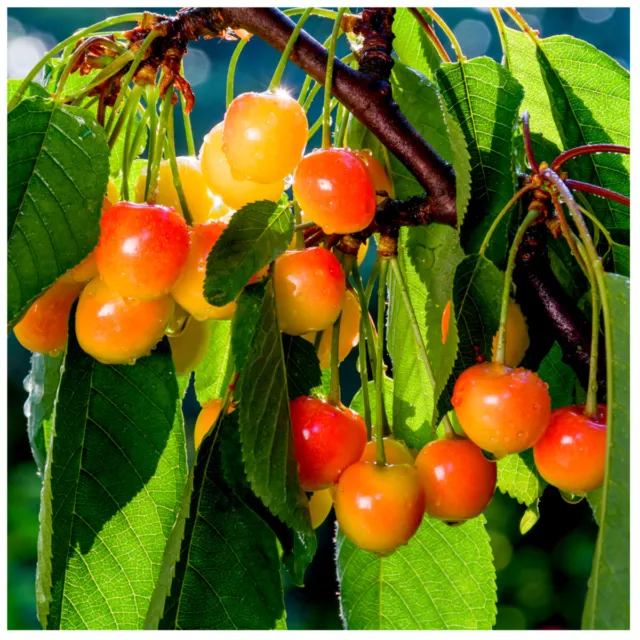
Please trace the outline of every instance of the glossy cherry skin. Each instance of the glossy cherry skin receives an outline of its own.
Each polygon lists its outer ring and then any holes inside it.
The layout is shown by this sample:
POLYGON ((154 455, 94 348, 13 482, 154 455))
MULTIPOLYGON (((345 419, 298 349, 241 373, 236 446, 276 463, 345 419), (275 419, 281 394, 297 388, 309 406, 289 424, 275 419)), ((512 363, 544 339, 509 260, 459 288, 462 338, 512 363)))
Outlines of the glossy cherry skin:
POLYGON ((425 495, 415 466, 402 464, 381 466, 370 462, 358 462, 348 468, 342 475, 334 495, 336 517, 340 528, 348 538, 362 549, 382 555, 388 555, 409 541, 417 531, 424 517, 425 495))
POLYGON ((415 464, 420 476, 425 493, 425 512, 432 517, 448 522, 460 522, 474 518, 481 514, 490 502, 495 490, 497 474, 497 465, 485 457, 480 448, 468 439, 455 437, 432 441, 423 447, 416 459, 415 464))
POLYGON ((471 367, 462 373, 455 383, 452 401, 457 417, 466 435, 481 448, 491 453, 498 459, 511 453, 517 453, 533 446, 543 434, 549 422, 551 407, 547 384, 533 372, 521 368, 513 369, 498 363, 483 363, 471 367))
POLYGON ((197 450, 205 436, 218 418, 222 405, 222 399, 213 399, 205 403, 197 417, 194 432, 194 445, 197 450))
POLYGON ((141 205, 123 202, 112 207, 103 214, 101 221, 101 234, 96 253, 97 266, 101 277, 111 289, 127 297, 149 300, 166 295, 178 279, 186 264, 189 253, 189 235, 185 221, 175 210, 157 205, 141 205))
POLYGON ((345 296, 345 277, 340 263, 333 253, 321 247, 316 247, 305 250, 286 252, 275 261, 274 282, 276 300, 277 314, 280 330, 291 335, 302 335, 306 333, 324 330, 334 323, 341 311, 345 296))
MULTIPOLYGON (((203 223, 211 219, 217 219, 231 212, 230 208, 224 205, 221 198, 215 196, 209 189, 203 176, 199 160, 194 157, 184 156, 177 157, 178 171, 183 190, 189 209, 194 224, 203 223)), ((172 170, 169 161, 163 161, 160 165, 156 190, 156 204, 173 208, 183 216, 182 207, 174 183, 172 170)), ((136 184, 135 194, 137 202, 145 202, 144 193, 147 176, 146 166, 144 167, 136 184)))
MULTIPOLYGON (((507 331, 507 335, 505 361, 506 365, 513 368, 518 366, 524 357, 530 343, 527 324, 524 316, 519 305, 514 301, 510 299, 508 307, 507 323, 506 327, 507 331)), ((493 339, 492 347, 493 351, 493 357, 495 358, 497 350, 497 343, 498 335, 497 332, 493 339)))
POLYGON ((589 417, 584 415, 584 406, 568 406, 553 411, 547 430, 534 447, 534 457, 536 466, 542 477, 550 484, 566 492, 580 495, 598 488, 604 483, 607 443, 606 417, 607 413, 606 405, 599 403, 596 414, 589 417))
POLYGON ((207 257, 220 236, 227 225, 221 221, 214 220, 203 224, 193 226, 189 230, 191 244, 187 264, 171 292, 174 299, 197 320, 202 322, 208 319, 226 320, 232 317, 236 307, 235 301, 219 308, 209 303, 204 296, 204 285, 206 274, 207 257))
POLYGON ((333 503, 332 489, 328 488, 314 492, 309 501, 309 508, 312 526, 315 530, 325 521, 331 510, 333 503))
POLYGON ((254 93, 245 93, 238 96, 231 102, 224 118, 223 149, 234 177, 239 180, 250 180, 265 184, 271 183, 281 180, 294 171, 302 158, 308 137, 308 124, 306 114, 301 104, 285 91, 279 90, 274 92, 254 93))
POLYGON ((104 364, 134 364, 138 358, 148 355, 162 338, 174 308, 173 301, 169 295, 146 301, 126 297, 110 289, 101 278, 95 278, 85 286, 80 297, 76 313, 76 333, 79 344, 85 352, 104 364))
POLYGON ((354 150, 353 152, 366 166, 374 188, 376 192, 376 199, 378 203, 382 202, 386 197, 382 195, 377 195, 378 192, 385 192, 390 198, 394 198, 395 194, 394 187, 386 171, 382 165, 369 151, 363 150, 354 150))
POLYGON ((57 355, 64 347, 67 341, 69 316, 71 306, 82 290, 82 284, 58 280, 32 304, 24 316, 14 327, 14 334, 23 347, 35 352, 57 355))
POLYGON ((328 234, 338 233, 345 234, 361 231, 371 223, 374 217, 376 208, 376 193, 366 165, 352 152, 346 149, 331 148, 316 151, 304 157, 295 171, 293 189, 294 197, 308 218, 312 220, 328 234))
MULTIPOLYGON (((360 315, 360 306, 357 297, 351 291, 347 291, 344 299, 340 321, 339 346, 339 360, 342 361, 346 358, 359 341, 360 315)), ((323 333, 317 353, 321 368, 326 369, 330 367, 330 359, 332 339, 333 323, 323 333)), ((314 345, 317 334, 317 332, 308 333, 302 336, 314 345)))
POLYGON ((189 318, 185 326, 179 334, 174 336, 168 335, 170 345, 175 369, 177 375, 187 375, 197 367, 202 361, 207 352, 211 333, 211 324, 207 321, 203 322, 199 322, 193 318, 189 318))
POLYGON ((249 203, 263 200, 278 201, 283 193, 285 186, 284 178, 271 183, 263 184, 248 180, 238 180, 233 177, 230 167, 222 147, 223 123, 218 123, 205 137, 199 155, 203 175, 211 191, 221 197, 225 204, 235 210, 239 209, 249 203))
POLYGON ((98 275, 98 271, 95 253, 95 249, 87 257, 74 267, 68 271, 59 278, 59 281, 70 283, 77 283, 81 284, 86 283, 98 275))
MULTIPOLYGON (((403 464, 414 465, 414 456, 404 442, 391 437, 385 437, 383 440, 386 462, 393 465, 398 464, 403 464)), ((377 443, 375 438, 368 442, 362 455, 359 461, 366 462, 375 462, 377 453, 377 443)))
POLYGON ((295 456, 297 461, 301 486, 306 491, 315 491, 326 488, 337 482, 341 474, 347 467, 360 459, 366 445, 367 437, 365 422, 357 413, 343 406, 336 407, 323 400, 317 398, 302 396, 291 402, 290 407, 295 456))

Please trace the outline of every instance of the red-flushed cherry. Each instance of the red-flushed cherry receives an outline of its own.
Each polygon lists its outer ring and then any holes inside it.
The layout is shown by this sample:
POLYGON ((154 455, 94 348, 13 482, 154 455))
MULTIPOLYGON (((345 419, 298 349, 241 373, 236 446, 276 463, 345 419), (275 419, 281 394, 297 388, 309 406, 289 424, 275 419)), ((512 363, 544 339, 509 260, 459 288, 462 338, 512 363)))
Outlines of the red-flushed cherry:
POLYGON ((294 197, 308 218, 312 220, 328 234, 346 234, 361 231, 372 222, 376 209, 376 193, 366 165, 354 153, 347 149, 330 148, 316 151, 304 157, 295 171, 293 189, 294 197))
POLYGON ((466 435, 481 448, 491 453, 498 459, 512 453, 518 453, 533 446, 543 434, 549 422, 551 407, 547 384, 535 373, 522 368, 512 369, 502 364, 493 362, 474 365, 463 372, 455 383, 452 401, 456 415, 466 435))
POLYGON ((485 457, 480 448, 468 439, 455 437, 432 441, 424 446, 416 458, 415 464, 425 491, 425 511, 428 515, 450 523, 459 522, 474 518, 481 514, 490 502, 495 490, 497 474, 497 465, 485 457))
POLYGON ((67 341, 69 316, 71 306, 82 290, 82 284, 58 280, 42 295, 32 304, 24 316, 14 327, 14 334, 22 346, 34 352, 56 355, 63 349, 67 341))
POLYGON ((367 437, 365 422, 357 413, 343 406, 334 406, 323 400, 317 398, 301 396, 290 403, 291 418, 295 455, 297 461, 301 486, 306 491, 315 491, 326 488, 337 482, 341 474, 347 467, 360 459, 366 445, 367 437))
POLYGON ((315 530, 325 521, 333 506, 332 488, 328 488, 314 492, 309 501, 309 508, 312 526, 315 530))
POLYGON ((166 295, 170 291, 186 265, 189 253, 189 235, 185 220, 174 210, 165 206, 121 202, 107 210, 102 216, 100 241, 96 250, 97 267, 101 277, 110 288, 124 296, 144 300, 150 300, 166 295))
POLYGON ((239 180, 250 180, 260 183, 272 183, 283 178, 292 173, 301 160, 307 142, 308 132, 308 124, 306 114, 301 104, 282 89, 274 92, 254 93, 245 93, 238 96, 232 101, 225 115, 223 134, 223 149, 234 177, 239 180))
POLYGON ((353 152, 366 166, 370 176, 376 195, 377 203, 381 202, 385 199, 385 195, 377 195, 379 193, 386 193, 389 198, 394 198, 395 194, 394 187, 386 171, 380 162, 374 157, 370 151, 364 150, 354 150, 353 152))
POLYGON ((59 278, 59 281, 70 283, 78 283, 83 284, 88 282, 98 275, 97 262, 96 263, 95 249, 87 257, 74 267, 68 271, 59 278))
POLYGON ((584 415, 584 406, 567 406, 554 411, 546 431, 534 446, 534 457, 536 466, 542 477, 550 484, 565 492, 580 495, 598 488, 604 483, 607 443, 606 418, 607 412, 606 405, 599 403, 596 413, 591 416, 584 415))
POLYGON ((219 307, 210 304, 204 297, 204 284, 206 276, 206 268, 208 255, 226 227, 227 223, 217 220, 213 220, 206 223, 193 226, 189 230, 191 245, 187 263, 171 292, 173 297, 179 305, 187 311, 197 320, 202 322, 208 319, 226 320, 233 316, 236 306, 235 301, 219 307))
POLYGON ((208 349, 211 332, 211 326, 209 321, 199 322, 193 318, 189 318, 186 322, 186 324, 179 334, 168 334, 168 337, 175 369, 177 375, 187 375, 192 371, 203 361, 208 349))
POLYGON ((148 355, 162 338, 174 309, 174 303, 169 295, 145 301, 126 297, 119 293, 110 289, 101 278, 95 278, 85 286, 78 303, 75 322, 77 339, 82 349, 97 360, 105 364, 134 364, 138 358, 148 355))
MULTIPOLYGON (((386 462, 389 464, 405 464, 414 465, 414 457, 404 442, 391 437, 385 437, 383 440, 386 462)), ((377 443, 375 438, 368 442, 362 455, 359 461, 366 462, 375 462, 377 454, 377 443)))
POLYGON ((409 541, 417 531, 423 519, 425 503, 424 491, 417 471, 414 466, 405 464, 381 466, 370 462, 358 462, 349 467, 342 475, 334 494, 334 501, 336 516, 340 528, 349 539, 362 549, 382 555, 388 555, 409 541))
POLYGON ((278 320, 281 331, 291 335, 302 335, 306 333, 324 330, 334 323, 341 311, 345 295, 345 276, 340 263, 333 253, 322 247, 314 247, 307 250, 286 252, 275 261, 274 282, 278 320))
MULTIPOLYGON (((506 329, 506 343, 505 364, 510 367, 517 367, 522 361, 530 343, 527 324, 524 316, 519 305, 515 301, 510 300, 508 306, 508 311, 506 329)), ((495 358, 497 351, 498 332, 497 332, 492 341, 493 357, 495 358)))

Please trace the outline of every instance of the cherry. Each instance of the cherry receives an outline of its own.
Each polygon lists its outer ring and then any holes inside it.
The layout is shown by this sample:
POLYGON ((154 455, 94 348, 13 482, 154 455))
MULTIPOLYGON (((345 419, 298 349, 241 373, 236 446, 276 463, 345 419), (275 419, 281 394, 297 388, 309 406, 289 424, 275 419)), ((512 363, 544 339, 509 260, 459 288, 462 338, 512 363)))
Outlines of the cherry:
POLYGON ((454 437, 433 441, 424 446, 416 458, 415 465, 419 473, 426 497, 425 510, 428 515, 447 522, 460 522, 474 518, 481 514, 490 502, 495 490, 497 474, 497 463, 488 460, 477 445, 465 438, 454 437))
POLYGON ((291 418, 295 455, 297 461, 301 486, 306 491, 314 491, 326 488, 337 482, 342 472, 350 465, 358 461, 364 450, 367 438, 365 421, 355 412, 343 406, 334 406, 323 400, 312 397, 301 396, 290 403, 291 418))
POLYGON ((199 155, 203 175, 211 191, 221 197, 225 204, 234 209, 239 209, 249 203, 264 200, 278 202, 285 188, 285 181, 281 179, 268 184, 264 184, 247 180, 238 180, 233 177, 229 164, 222 148, 223 123, 218 123, 205 137, 199 155))
POLYGON ((333 253, 322 247, 316 247, 300 251, 287 251, 275 261, 274 280, 278 321, 281 331, 291 335, 299 335, 326 329, 335 322, 341 310, 345 296, 345 277, 340 263, 333 253))
POLYGON ((197 417, 194 432, 194 445, 196 449, 198 449, 204 438, 217 419, 219 415, 222 405, 222 399, 214 399, 204 403, 200 412, 197 417))
POLYGON ((293 189, 294 197, 307 216, 317 224, 328 234, 338 233, 345 234, 361 231, 372 222, 376 209, 376 193, 366 165, 354 153, 347 149, 330 148, 316 151, 304 157, 295 171, 293 189))
POLYGON ((476 445, 500 458, 511 453, 517 453, 533 446, 542 435, 548 424, 551 409, 548 385, 533 372, 521 368, 513 369, 499 363, 494 362, 474 365, 463 372, 455 383, 452 400, 456 415, 465 433, 476 445))
POLYGON ((122 202, 112 207, 103 214, 101 221, 101 234, 96 253, 97 264, 100 275, 111 289, 127 297, 149 300, 166 295, 172 288, 186 264, 189 253, 189 235, 185 221, 175 210, 158 205, 151 205, 122 202))
MULTIPOLYGON (((194 225, 227 215, 232 210, 224 205, 221 198, 215 196, 209 189, 202 174, 199 160, 191 156, 177 157, 178 171, 183 190, 194 225)), ((163 161, 160 165, 156 190, 156 204, 174 208, 178 213, 183 214, 182 207, 174 184, 173 173, 169 161, 163 161)), ((147 175, 145 166, 136 184, 135 194, 137 202, 143 202, 147 175)))
POLYGON ((174 305, 169 295, 146 301, 126 297, 119 293, 110 289, 102 279, 96 278, 86 285, 80 297, 76 314, 76 332, 78 341, 82 349, 97 360, 105 364, 133 364, 139 358, 149 354, 162 337, 173 311, 174 305))
POLYGON ((22 319, 14 326, 14 334, 22 346, 32 351, 57 355, 64 347, 67 342, 69 313, 72 305, 82 289, 82 284, 64 281, 59 279, 43 294, 32 304, 22 319))
POLYGON ((211 250, 226 227, 226 222, 213 220, 206 223, 193 226, 189 230, 191 245, 187 263, 171 292, 175 300, 198 321, 203 321, 209 319, 230 319, 235 311, 236 303, 232 302, 221 307, 217 307, 208 303, 204 296, 204 283, 206 275, 207 258, 211 250))
MULTIPOLYGON (((351 291, 347 291, 344 300, 340 322, 339 345, 339 360, 343 361, 354 347, 358 344, 359 339, 360 317, 360 306, 357 298, 351 291)), ((326 369, 330 367, 333 324, 323 332, 317 353, 321 368, 326 369)), ((305 339, 314 344, 317 334, 313 332, 302 335, 305 339)))
POLYGON ((202 361, 207 352, 211 333, 211 326, 208 321, 200 322, 190 317, 186 322, 186 324, 179 334, 174 336, 168 335, 170 345, 175 369, 177 375, 187 375, 197 367, 202 361))
POLYGON ((336 516, 339 525, 346 536, 361 548, 382 555, 387 555, 408 542, 418 529, 423 519, 425 503, 424 493, 417 470, 413 466, 404 464, 392 465, 379 465, 369 462, 357 462, 349 467, 341 476, 334 497, 336 516))
POLYGON ((569 406, 558 409, 553 412, 546 431, 534 446, 534 458, 536 466, 542 477, 550 484, 566 492, 580 495, 598 488, 604 483, 607 443, 606 421, 607 413, 606 405, 600 403, 594 416, 584 416, 584 406, 569 406))
POLYGON ((260 183, 273 183, 284 178, 292 172, 300 162, 307 142, 308 132, 308 124, 306 114, 302 106, 285 91, 279 90, 274 92, 256 93, 245 93, 238 96, 231 102, 224 118, 223 149, 230 166, 233 177, 238 180, 250 180, 260 183))
POLYGON ((333 505, 332 489, 322 489, 324 490, 315 491, 309 501, 309 508, 312 526, 315 530, 325 521, 330 512, 333 505))
MULTIPOLYGON (((391 437, 385 437, 383 440, 386 462, 393 465, 398 464, 405 464, 414 465, 414 457, 404 442, 391 437)), ((376 462, 377 444, 375 438, 368 442, 362 455, 359 461, 366 462, 376 462)))
MULTIPOLYGON (((507 336, 505 360, 506 365, 513 368, 518 366, 524 357, 526 351, 530 344, 526 320, 519 305, 515 301, 510 300, 508 305, 507 326, 506 324, 507 336)), ((492 347, 493 351, 493 357, 495 358, 497 350, 497 345, 498 335, 497 332, 493 339, 492 347)))
MULTIPOLYGON (((354 150, 353 152, 366 166, 376 194, 379 192, 385 192, 390 198, 394 198, 394 187, 386 171, 379 161, 374 157, 370 151, 366 150, 354 150)), ((383 201, 386 197, 377 195, 375 200, 379 203, 383 201)))

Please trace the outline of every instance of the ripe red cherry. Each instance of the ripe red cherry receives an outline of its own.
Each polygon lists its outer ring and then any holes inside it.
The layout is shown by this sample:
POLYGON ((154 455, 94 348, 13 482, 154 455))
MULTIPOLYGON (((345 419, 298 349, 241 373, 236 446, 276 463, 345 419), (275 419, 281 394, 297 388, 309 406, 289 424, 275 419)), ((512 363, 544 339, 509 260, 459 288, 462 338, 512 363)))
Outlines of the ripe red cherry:
POLYGON ((183 218, 173 209, 158 205, 136 204, 128 202, 122 202, 105 211, 101 220, 101 234, 96 253, 98 271, 108 287, 126 297, 148 300, 158 298, 169 293, 186 264, 189 253, 189 236, 187 226, 183 218))
POLYGON ((428 443, 418 454, 415 464, 421 479, 426 498, 425 511, 429 515, 447 522, 460 522, 474 518, 481 514, 489 503, 495 491, 497 472, 497 465, 486 458, 479 447, 466 438, 446 438, 428 443))
POLYGON ((42 295, 32 304, 22 319, 14 326, 14 333, 20 344, 31 351, 56 355, 64 348, 67 340, 69 315, 72 304, 82 289, 82 284, 66 281, 59 279, 42 295))
POLYGON ((339 261, 330 251, 321 247, 316 247, 305 250, 286 252, 275 261, 274 280, 278 321, 282 332, 292 335, 301 335, 306 333, 324 330, 335 322, 341 310, 345 296, 345 276, 339 261))
POLYGON ((307 142, 308 132, 308 124, 306 114, 301 105, 285 91, 279 90, 274 92, 256 93, 245 93, 238 96, 232 101, 225 115, 223 134, 223 149, 234 177, 238 180, 250 180, 260 183, 272 183, 282 179, 294 171, 301 159, 307 142))
POLYGON ((293 189, 294 197, 306 215, 318 225, 328 234, 338 233, 345 234, 361 231, 371 223, 376 212, 376 195, 372 181, 366 166, 355 154, 346 149, 331 148, 316 151, 304 157, 295 171, 293 189))
POLYGON ((547 430, 534 447, 534 456, 536 467, 544 479, 550 484, 566 492, 580 495, 599 488, 604 481, 607 443, 606 422, 606 405, 599 403, 596 414, 588 417, 584 415, 584 406, 568 406, 553 411, 547 430))
POLYGON ((291 402, 290 406, 295 455, 297 461, 301 486, 306 491, 314 491, 326 488, 337 482, 342 472, 353 463, 358 461, 364 450, 367 438, 365 421, 355 412, 343 406, 336 407, 323 400, 317 398, 302 396, 291 402))
POLYGON ((366 166, 370 176, 376 195, 376 199, 378 203, 382 202, 385 198, 377 195, 377 192, 385 192, 390 198, 394 198, 394 187, 385 169, 375 157, 369 151, 363 150, 354 150, 353 152, 366 166))
POLYGON ((515 369, 494 362, 474 365, 462 373, 455 383, 452 401, 458 419, 466 435, 481 448, 499 458, 511 453, 517 453, 533 446, 542 435, 549 422, 551 407, 547 384, 533 372, 521 368, 515 369))
POLYGON ((425 496, 417 470, 413 466, 404 464, 383 466, 368 462, 358 462, 351 466, 342 474, 334 496, 335 511, 338 524, 347 537, 361 548, 382 555, 387 555, 408 542, 418 529, 424 516, 425 496))

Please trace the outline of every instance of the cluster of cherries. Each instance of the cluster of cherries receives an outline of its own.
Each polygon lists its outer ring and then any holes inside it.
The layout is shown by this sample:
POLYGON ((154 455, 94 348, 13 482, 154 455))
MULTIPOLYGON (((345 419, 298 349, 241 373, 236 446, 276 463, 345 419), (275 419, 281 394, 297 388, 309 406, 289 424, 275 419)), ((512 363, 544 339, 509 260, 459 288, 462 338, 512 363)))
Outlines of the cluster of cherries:
MULTIPOLYGON (((221 307, 210 305, 203 294, 207 257, 236 210, 253 201, 279 200, 292 173, 294 197, 306 220, 313 221, 326 235, 361 232, 373 221, 379 196, 394 194, 387 173, 371 155, 342 148, 319 149, 304 156, 309 126, 302 106, 283 91, 241 94, 231 103, 224 119, 205 136, 198 158, 177 158, 179 175, 194 225, 187 226, 168 161, 161 164, 153 204, 143 203, 147 177, 142 174, 136 186, 137 203, 120 202, 112 184, 105 199, 98 247, 85 260, 62 276, 30 308, 14 330, 19 341, 30 350, 55 354, 65 347, 69 311, 77 296, 76 333, 80 346, 95 359, 106 364, 130 364, 149 353, 167 333, 178 375, 192 371, 206 353, 210 320, 229 320, 235 312, 235 301, 221 307)), ((362 548, 381 554, 388 554, 414 536, 425 514, 450 523, 464 522, 481 514, 494 494, 497 473, 495 459, 533 447, 536 464, 545 480, 567 492, 583 495, 603 482, 606 444, 605 407, 588 417, 581 407, 565 407, 552 413, 547 385, 533 372, 517 367, 525 351, 526 324, 518 306, 511 303, 508 320, 507 364, 479 362, 458 377, 451 402, 466 437, 451 435, 429 443, 416 455, 402 442, 387 436, 383 442, 387 464, 376 463, 376 440, 368 441, 364 419, 344 405, 313 397, 298 397, 290 406, 295 453, 303 490, 313 493, 310 503, 313 526, 319 526, 335 503, 337 521, 346 535, 362 548)), ((321 367, 328 368, 332 326, 341 314, 339 356, 342 360, 359 340, 360 307, 336 255, 326 247, 316 246, 289 250, 276 260, 273 273, 278 323, 283 332, 316 342, 317 332, 324 332, 317 349, 321 367)), ((197 448, 221 411, 221 399, 205 403, 197 421, 194 440, 197 448)), ((442 323, 445 341, 448 318, 442 323)))

